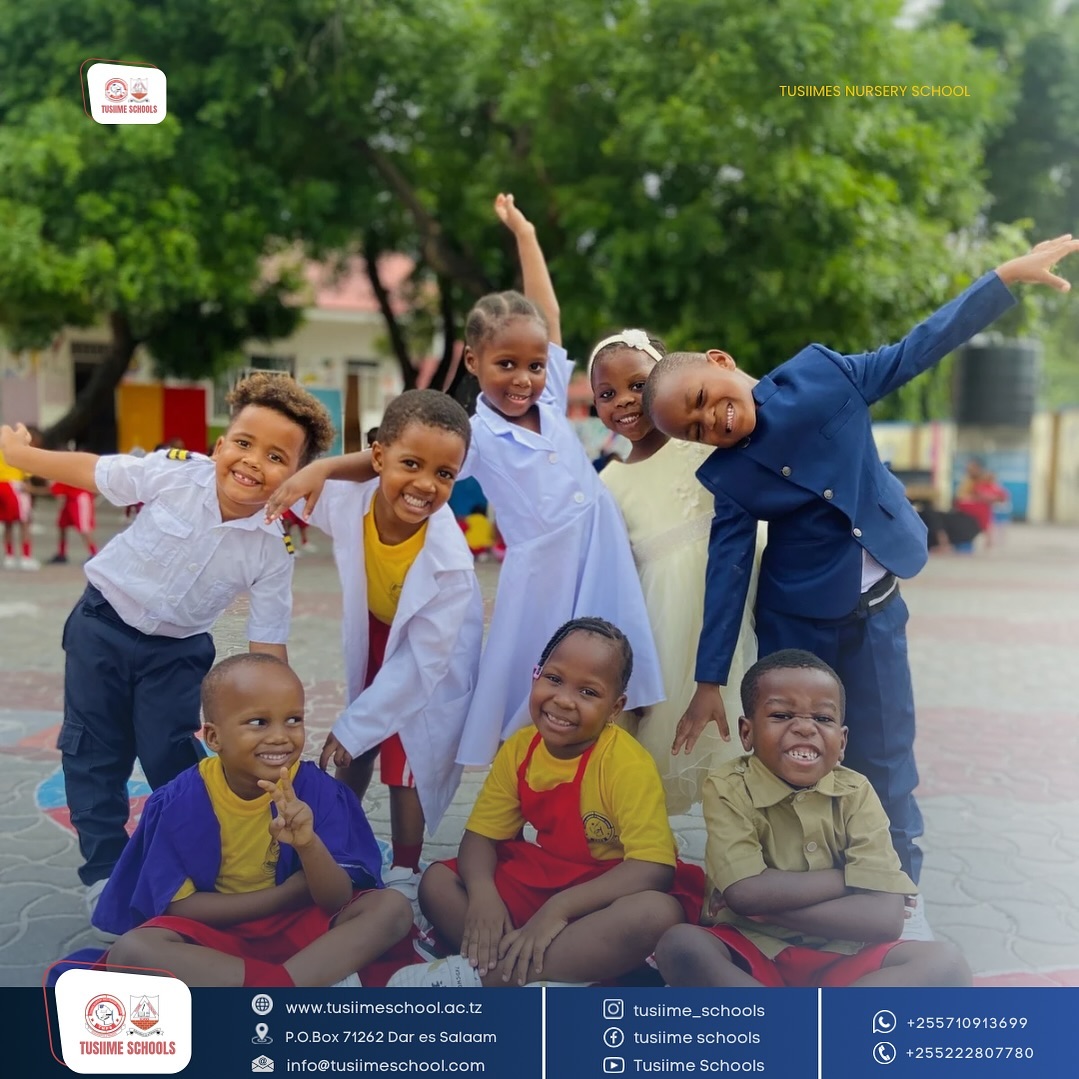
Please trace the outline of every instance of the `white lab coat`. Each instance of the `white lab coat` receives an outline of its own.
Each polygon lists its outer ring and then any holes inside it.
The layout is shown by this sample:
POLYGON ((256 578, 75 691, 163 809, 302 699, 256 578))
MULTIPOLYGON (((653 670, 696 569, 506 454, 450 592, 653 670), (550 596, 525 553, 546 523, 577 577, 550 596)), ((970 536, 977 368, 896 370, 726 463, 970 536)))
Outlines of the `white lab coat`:
POLYGON ((494 509, 496 523, 507 545, 477 687, 458 758, 464 765, 488 765, 502 740, 531 721, 528 706, 533 671, 548 640, 563 622, 579 616, 596 616, 612 622, 629 638, 635 663, 627 691, 627 708, 650 705, 664 699, 664 687, 652 631, 626 529, 618 507, 591 464, 566 412, 567 389, 573 366, 562 347, 550 345, 546 387, 539 401, 540 434, 509 422, 480 398, 472 422, 473 438, 463 474, 475 475, 494 509))
POLYGON ((461 768, 456 759, 476 679, 483 632, 483 604, 472 555, 449 506, 443 506, 429 519, 425 542, 407 574, 387 642, 384 662, 368 689, 363 689, 368 663, 368 605, 362 522, 379 484, 377 480, 361 484, 328 481, 310 521, 331 536, 342 589, 343 607, 342 633, 349 703, 333 726, 333 733, 353 757, 373 748, 395 733, 400 735, 415 782, 429 832, 433 834, 459 786, 461 768))

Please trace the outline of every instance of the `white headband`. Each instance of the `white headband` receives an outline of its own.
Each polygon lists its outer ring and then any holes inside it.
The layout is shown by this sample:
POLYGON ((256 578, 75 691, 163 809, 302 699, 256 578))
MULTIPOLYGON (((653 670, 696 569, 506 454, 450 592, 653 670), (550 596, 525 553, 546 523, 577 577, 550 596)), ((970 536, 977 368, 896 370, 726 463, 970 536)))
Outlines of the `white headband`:
POLYGON ((608 337, 599 342, 593 349, 588 362, 587 373, 590 383, 595 359, 600 351, 613 344, 620 344, 632 349, 644 352, 658 363, 662 358, 659 352, 650 342, 647 333, 639 329, 625 329, 619 333, 608 337))

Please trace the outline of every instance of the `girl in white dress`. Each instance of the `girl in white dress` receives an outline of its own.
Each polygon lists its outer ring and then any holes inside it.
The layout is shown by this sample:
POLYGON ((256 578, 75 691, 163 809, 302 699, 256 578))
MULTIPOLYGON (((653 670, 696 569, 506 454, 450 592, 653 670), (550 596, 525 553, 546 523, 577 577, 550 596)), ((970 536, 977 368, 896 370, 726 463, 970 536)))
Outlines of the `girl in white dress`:
POLYGON ((467 318, 465 363, 480 385, 470 450, 462 475, 474 474, 490 501, 507 548, 478 679, 458 757, 462 765, 485 765, 491 761, 500 741, 530 722, 528 707, 532 664, 553 632, 566 621, 579 616, 595 616, 616 624, 630 640, 635 658, 626 707, 650 706, 665 696, 651 628, 624 525, 615 503, 601 482, 566 414, 567 392, 573 366, 561 344, 558 304, 533 226, 515 206, 511 195, 498 195, 495 212, 516 237, 527 297, 511 291, 481 298, 467 318))
MULTIPOLYGON (((694 674, 697 646, 702 627, 709 530, 713 512, 712 499, 694 474, 712 448, 670 439, 653 427, 642 406, 643 386, 653 366, 665 352, 662 342, 640 330, 625 330, 600 342, 593 351, 588 369, 598 415, 608 429, 627 438, 633 446, 626 462, 612 460, 599 475, 620 506, 629 535, 659 654, 668 699, 638 715, 627 711, 619 722, 631 730, 655 760, 662 776, 669 814, 681 813, 700 800, 702 784, 710 769, 741 752, 741 746, 716 726, 686 714, 696 689, 694 674)), ((757 658, 752 615, 764 528, 762 524, 739 640, 727 685, 721 691, 728 715, 740 715, 739 687, 743 673, 757 658)))

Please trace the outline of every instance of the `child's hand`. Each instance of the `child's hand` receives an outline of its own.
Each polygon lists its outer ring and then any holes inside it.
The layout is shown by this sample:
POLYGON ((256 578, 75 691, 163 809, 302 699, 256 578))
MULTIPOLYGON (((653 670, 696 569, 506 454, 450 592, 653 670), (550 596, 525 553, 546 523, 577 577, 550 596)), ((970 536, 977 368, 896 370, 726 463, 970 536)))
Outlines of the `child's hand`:
POLYGON ((504 225, 517 235, 523 231, 534 230, 534 227, 516 206, 513 195, 500 193, 496 198, 494 205, 495 212, 504 225))
POLYGON ((301 499, 306 500, 300 517, 307 522, 322 493, 326 478, 322 470, 314 463, 304 467, 282 483, 268 500, 265 509, 265 520, 269 523, 279 518, 284 512, 301 499))
POLYGON ((569 923, 569 919, 562 915, 548 902, 519 930, 508 933, 503 939, 499 951, 502 962, 502 980, 508 983, 516 977, 518 984, 523 986, 530 980, 535 980, 542 974, 544 953, 557 936, 569 923))
POLYGON ((9 465, 18 469, 21 448, 32 446, 32 439, 30 433, 22 423, 17 423, 14 428, 5 424, 0 427, 0 452, 9 465))
POLYGON ((723 898, 723 894, 719 889, 713 888, 708 900, 707 913, 710 918, 715 919, 721 911, 727 908, 727 904, 723 898))
POLYGON ((327 737, 319 759, 319 767, 325 772, 331 759, 337 767, 344 768, 351 764, 352 757, 331 732, 327 737))
POLYGON ((513 926, 506 906, 494 892, 491 896, 470 898, 463 926, 460 952, 481 977, 496 967, 502 941, 513 931, 513 926))
POLYGON ((1008 261, 997 268, 996 273, 1006 285, 1018 283, 1045 284, 1061 292, 1069 292, 1071 287, 1068 281, 1051 272, 1055 264, 1063 258, 1079 250, 1079 240, 1073 239, 1071 233, 1038 244, 1027 254, 1008 261))
POLYGON ((307 847, 314 839, 313 814, 308 804, 300 800, 295 794, 286 767, 281 767, 280 778, 276 784, 262 779, 257 785, 270 793, 278 814, 271 820, 269 827, 270 836, 279 842, 290 845, 299 851, 307 847))
POLYGON ((691 752, 702 732, 710 721, 715 722, 724 741, 730 741, 730 734, 724 705, 719 684, 698 683, 695 693, 685 713, 679 721, 671 750, 672 756, 677 755, 681 749, 686 755, 691 752))

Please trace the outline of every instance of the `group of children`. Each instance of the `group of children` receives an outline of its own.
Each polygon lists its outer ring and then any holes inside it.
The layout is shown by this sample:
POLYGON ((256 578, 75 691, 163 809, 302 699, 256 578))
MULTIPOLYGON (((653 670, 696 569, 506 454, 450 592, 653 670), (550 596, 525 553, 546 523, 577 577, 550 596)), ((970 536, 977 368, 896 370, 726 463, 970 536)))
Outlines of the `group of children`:
POLYGON ((622 977, 652 956, 669 984, 968 984, 971 972, 952 946, 900 938, 918 874, 912 698, 897 577, 913 575, 925 561, 925 532, 872 447, 868 405, 939 359, 1014 302, 1006 285, 1024 281, 1068 287, 1050 268, 1079 244, 1062 236, 991 272, 895 346, 851 357, 814 345, 758 382, 721 351, 669 354, 644 331, 622 331, 597 344, 589 368, 600 418, 634 445, 628 461, 595 474, 564 413, 570 363, 560 345, 558 306, 534 229, 506 195, 495 210, 517 239, 526 292, 485 296, 467 319, 465 361, 481 387, 475 417, 437 391, 409 391, 390 404, 370 452, 320 460, 333 434, 324 408, 286 377, 253 375, 234 390, 230 425, 209 458, 174 450, 140 459, 38 450, 24 429, 0 428, 0 449, 13 467, 146 508, 87 566, 88 588, 65 625, 65 713, 59 743, 93 924, 118 936, 108 965, 161 967, 196 985, 353 985, 376 957, 410 934, 419 907, 448 958, 402 968, 389 984, 451 985, 580 984, 622 977), (330 534, 341 580, 348 701, 320 752, 321 769, 303 762, 303 686, 286 666, 293 556, 277 517, 289 507, 330 534), (507 547, 488 638, 470 552, 447 504, 456 479, 474 473, 494 506, 507 547), (436 829, 466 765, 491 765, 455 860, 419 870, 424 831, 436 829), (391 797, 392 867, 385 879, 360 803, 377 759, 391 797), (209 628, 236 594, 250 594, 249 654, 216 665, 209 628), (708 831, 707 872, 679 862, 668 816, 703 797, 708 831), (125 784, 137 756, 155 790, 129 842, 125 784), (739 757, 731 751, 727 715, 740 681, 739 757))

